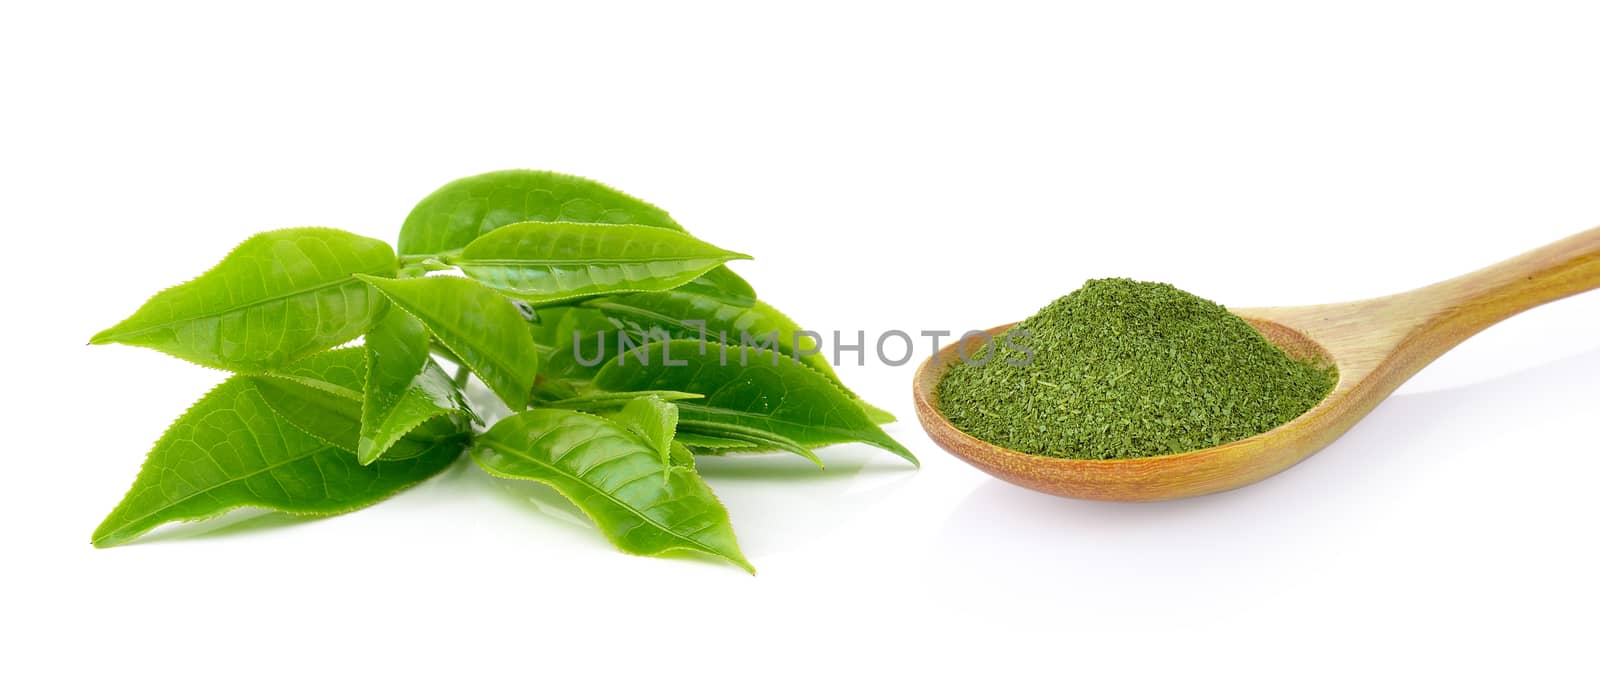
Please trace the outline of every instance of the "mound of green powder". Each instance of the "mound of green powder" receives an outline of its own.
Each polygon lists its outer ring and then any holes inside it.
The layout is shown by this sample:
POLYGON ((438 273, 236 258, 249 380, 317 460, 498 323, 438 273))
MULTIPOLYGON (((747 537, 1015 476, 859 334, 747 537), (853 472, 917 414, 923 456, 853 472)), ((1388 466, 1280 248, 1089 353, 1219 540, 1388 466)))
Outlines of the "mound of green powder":
POLYGON ((1013 346, 1000 337, 971 354, 972 363, 955 363, 940 381, 937 397, 940 410, 957 428, 984 441, 1028 453, 1058 457, 1106 459, 1149 456, 1197 450, 1252 436, 1286 423, 1318 403, 1332 389, 1338 373, 1316 363, 1292 359, 1244 321, 1219 305, 1165 284, 1119 279, 1092 280, 1017 325, 1013 346))

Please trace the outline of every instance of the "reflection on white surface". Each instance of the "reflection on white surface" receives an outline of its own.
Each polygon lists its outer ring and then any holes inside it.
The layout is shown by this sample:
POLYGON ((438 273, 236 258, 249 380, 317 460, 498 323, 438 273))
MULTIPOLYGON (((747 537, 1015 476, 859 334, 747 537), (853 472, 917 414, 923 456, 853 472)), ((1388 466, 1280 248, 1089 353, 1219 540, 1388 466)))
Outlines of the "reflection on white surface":
POLYGON ((1155 608, 1207 596, 1238 599, 1300 579, 1338 585, 1345 575, 1383 576, 1386 583, 1429 595, 1449 587, 1452 566, 1473 566, 1476 556, 1546 558, 1564 545, 1540 537, 1540 522, 1595 517, 1587 498, 1561 498, 1560 491, 1577 492, 1579 486, 1561 481, 1562 466, 1596 459, 1589 436, 1600 405, 1593 393, 1600 380, 1600 351, 1594 351, 1482 383, 1433 392, 1392 396, 1339 440, 1298 465, 1267 480, 1229 492, 1167 502, 1121 503, 1073 500, 1041 494, 995 480, 983 482, 950 514, 932 554, 936 565, 964 585, 1003 578, 1013 583, 989 589, 1002 600, 1037 593, 1037 584, 1060 590, 1062 595, 1029 601, 1128 609, 1155 608), (1503 513, 1493 506, 1496 493, 1549 489, 1551 498, 1535 508, 1503 513), (1518 450, 1532 438, 1569 437, 1574 451, 1530 455, 1518 450), (1369 561, 1367 568, 1349 571, 1351 560, 1369 561), (1383 537, 1356 537, 1374 530, 1385 532, 1383 537))

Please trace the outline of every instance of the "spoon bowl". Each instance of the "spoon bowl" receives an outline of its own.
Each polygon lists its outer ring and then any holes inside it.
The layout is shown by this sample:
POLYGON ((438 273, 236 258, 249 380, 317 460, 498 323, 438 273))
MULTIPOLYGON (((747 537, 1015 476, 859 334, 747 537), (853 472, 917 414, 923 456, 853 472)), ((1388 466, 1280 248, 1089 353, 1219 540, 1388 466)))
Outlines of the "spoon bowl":
MULTIPOLYGON (((950 424, 938 410, 937 387, 946 370, 972 354, 985 340, 972 336, 944 347, 920 365, 914 379, 914 404, 919 421, 937 445, 988 474, 1037 491, 1076 498, 1122 501, 1162 500, 1213 493, 1254 483, 1291 467, 1342 435, 1416 372, 1466 338, 1518 312, 1600 286, 1600 227, 1481 270, 1413 291, 1362 301, 1310 306, 1237 309, 1232 311, 1292 357, 1335 365, 1338 383, 1321 402, 1286 424, 1246 439, 1186 453, 1124 459, 1071 459, 1028 454, 981 441, 950 424)), ((1013 325, 1002 325, 986 331, 993 338, 1013 325)))

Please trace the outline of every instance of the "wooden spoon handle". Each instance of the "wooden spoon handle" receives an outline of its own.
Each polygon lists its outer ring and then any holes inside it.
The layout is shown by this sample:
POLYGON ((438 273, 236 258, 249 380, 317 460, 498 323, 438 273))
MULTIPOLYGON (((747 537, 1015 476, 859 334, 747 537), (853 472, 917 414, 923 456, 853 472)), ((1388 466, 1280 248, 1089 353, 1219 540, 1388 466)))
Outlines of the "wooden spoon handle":
POLYGON ((1594 228, 1502 262, 1462 276, 1396 296, 1393 300, 1410 312, 1416 327, 1410 334, 1429 338, 1430 348, 1443 347, 1432 352, 1435 356, 1485 328, 1527 309, 1569 296, 1600 287, 1600 228, 1594 228))

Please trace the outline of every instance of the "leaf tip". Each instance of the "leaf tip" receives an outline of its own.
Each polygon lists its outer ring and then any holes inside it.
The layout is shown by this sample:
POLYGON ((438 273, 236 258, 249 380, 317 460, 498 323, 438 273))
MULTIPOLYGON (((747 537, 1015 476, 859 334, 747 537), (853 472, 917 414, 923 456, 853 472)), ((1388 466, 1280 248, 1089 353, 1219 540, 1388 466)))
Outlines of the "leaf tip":
POLYGON ((102 345, 112 343, 116 341, 117 331, 117 326, 113 326, 97 333, 92 336, 87 343, 87 345, 102 345))
POLYGON ((893 447, 885 447, 893 453, 905 459, 914 467, 920 469, 921 465, 919 459, 907 448, 891 439, 893 447))
POLYGON ((368 466, 377 461, 381 454, 383 447, 369 437, 363 436, 358 439, 357 452, 356 452, 358 464, 362 466, 368 466))
POLYGON ((755 567, 749 561, 737 547, 736 543, 732 548, 732 551, 725 551, 705 550, 715 556, 731 563, 753 576, 757 574, 755 567))
POLYGON ((95 530, 91 536, 90 543, 95 549, 104 549, 114 547, 126 542, 128 537, 119 535, 115 526, 110 522, 115 513, 107 517, 106 521, 101 523, 95 530))

